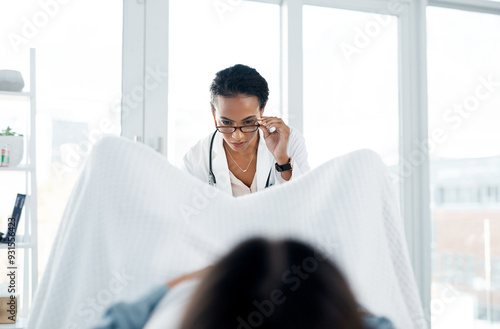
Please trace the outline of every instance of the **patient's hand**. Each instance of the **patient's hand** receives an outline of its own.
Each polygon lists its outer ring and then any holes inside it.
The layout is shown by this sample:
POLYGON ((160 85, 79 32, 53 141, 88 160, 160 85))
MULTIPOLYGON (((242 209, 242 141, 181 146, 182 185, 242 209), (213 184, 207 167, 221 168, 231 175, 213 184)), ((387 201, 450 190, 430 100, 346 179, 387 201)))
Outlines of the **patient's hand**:
POLYGON ((200 270, 186 274, 167 282, 166 285, 171 288, 180 283, 183 281, 196 278, 201 277, 207 273, 213 266, 214 265, 210 265, 200 270))

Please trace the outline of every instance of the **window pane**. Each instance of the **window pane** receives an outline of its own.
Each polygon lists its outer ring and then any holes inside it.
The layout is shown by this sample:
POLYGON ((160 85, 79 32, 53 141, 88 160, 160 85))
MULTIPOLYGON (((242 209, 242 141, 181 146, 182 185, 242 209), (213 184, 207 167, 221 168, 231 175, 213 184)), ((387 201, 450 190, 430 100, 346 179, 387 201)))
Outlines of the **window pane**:
POLYGON ((498 260, 500 256, 500 201, 498 195, 500 184, 500 132, 498 128, 500 121, 500 16, 430 7, 428 11, 428 72, 429 94, 429 133, 431 137, 431 175, 433 230, 433 255, 431 312, 433 328, 500 328, 500 290, 498 284, 498 260))
POLYGON ((303 20, 304 50, 304 133, 310 157, 311 167, 315 167, 331 158, 362 148, 369 148, 379 153, 388 165, 396 166, 398 162, 398 63, 397 17, 313 6, 304 6, 303 20))
POLYGON ((209 87, 216 72, 236 64, 243 64, 253 67, 267 80, 270 90, 269 100, 264 115, 271 116, 279 116, 280 92, 279 88, 280 52, 280 14, 278 5, 244 1, 224 2, 171 0, 170 4, 169 65, 169 116, 168 157, 170 162, 180 166, 184 153, 199 140, 215 130, 214 124, 210 108, 210 98, 209 87))

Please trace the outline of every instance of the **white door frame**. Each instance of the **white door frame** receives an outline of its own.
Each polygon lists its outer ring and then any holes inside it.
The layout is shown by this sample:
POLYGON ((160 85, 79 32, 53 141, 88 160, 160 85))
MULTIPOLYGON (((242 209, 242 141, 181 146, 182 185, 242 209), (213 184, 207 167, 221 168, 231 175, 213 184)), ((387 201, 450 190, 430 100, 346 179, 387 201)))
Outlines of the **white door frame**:
POLYGON ((122 130, 121 135, 136 141, 143 142, 164 155, 167 155, 168 117, 168 54, 169 26, 168 19, 169 4, 167 0, 124 0, 123 39, 122 116, 122 130))

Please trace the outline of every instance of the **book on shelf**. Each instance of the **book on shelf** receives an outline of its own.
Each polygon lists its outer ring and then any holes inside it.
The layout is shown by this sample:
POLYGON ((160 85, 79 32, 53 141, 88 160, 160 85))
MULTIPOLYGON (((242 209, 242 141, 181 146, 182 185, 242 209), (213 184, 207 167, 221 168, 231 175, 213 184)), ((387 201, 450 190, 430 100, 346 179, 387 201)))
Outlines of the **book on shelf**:
POLYGON ((23 207, 25 202, 26 194, 17 194, 16 200, 14 206, 12 216, 8 219, 6 233, 0 232, 0 243, 4 243, 15 242, 16 234, 23 207))

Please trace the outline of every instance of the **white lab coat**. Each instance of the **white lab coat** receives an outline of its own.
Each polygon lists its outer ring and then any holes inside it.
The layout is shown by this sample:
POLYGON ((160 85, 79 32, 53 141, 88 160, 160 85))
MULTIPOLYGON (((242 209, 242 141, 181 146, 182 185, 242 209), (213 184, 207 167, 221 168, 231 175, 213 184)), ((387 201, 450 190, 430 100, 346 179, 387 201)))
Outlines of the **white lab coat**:
MULTIPOLYGON (((198 142, 187 152, 183 158, 183 169, 208 184, 209 180, 209 157, 210 143, 213 132, 198 142)), ((266 182, 271 168, 270 186, 274 185, 278 185, 286 182, 275 168, 275 160, 272 154, 267 148, 262 130, 258 129, 260 136, 257 153, 257 190, 261 190, 265 188, 266 182)), ((214 140, 212 152, 212 169, 216 179, 216 187, 232 195, 232 191, 230 178, 226 155, 223 146, 223 139, 221 133, 217 132, 214 140)), ((307 158, 307 151, 305 145, 304 138, 300 132, 291 127, 287 148, 287 153, 292 159, 292 164, 293 168, 291 180, 310 170, 307 158)))

